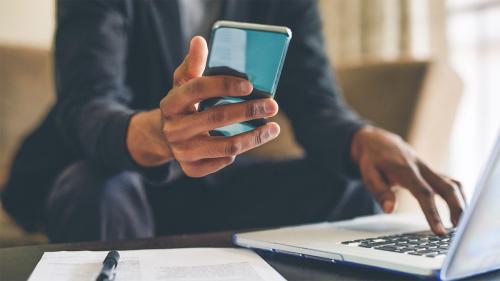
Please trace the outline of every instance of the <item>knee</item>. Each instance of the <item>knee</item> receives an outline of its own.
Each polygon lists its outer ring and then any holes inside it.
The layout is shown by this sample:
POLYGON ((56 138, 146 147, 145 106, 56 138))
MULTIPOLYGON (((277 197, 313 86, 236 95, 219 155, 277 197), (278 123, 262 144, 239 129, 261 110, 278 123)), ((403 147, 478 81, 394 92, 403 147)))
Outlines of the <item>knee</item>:
MULTIPOLYGON (((100 190, 104 188, 104 178, 87 163, 85 162, 77 162, 64 169, 54 183, 48 195, 46 206, 47 217, 49 222, 59 218, 81 208, 83 204, 91 204, 96 200, 86 200, 90 197, 96 197, 99 189, 100 190)), ((92 207, 91 205, 84 207, 92 207)))
POLYGON ((126 172, 111 178, 106 183, 99 200, 100 208, 100 234, 101 240, 118 240, 140 238, 145 238, 154 236, 154 222, 151 208, 141 178, 137 173, 126 172))
MULTIPOLYGON (((135 238, 147 230, 152 229, 152 226, 145 226, 151 221, 148 206, 139 174, 129 172, 124 172, 111 176, 103 174, 86 162, 78 162, 66 168, 56 181, 49 195, 47 203, 47 232, 52 242, 59 242, 93 240, 109 240, 125 238, 135 238), (134 229, 139 224, 127 225, 124 221, 130 218, 134 221, 139 220, 146 223, 139 225, 147 229, 141 232, 134 229)), ((150 230, 147 234, 153 233, 150 230)))
POLYGON ((82 240, 94 240, 98 237, 96 229, 98 224, 94 221, 98 216, 96 200, 98 196, 98 190, 103 188, 103 180, 97 171, 94 171, 88 163, 84 162, 77 162, 64 169, 56 180, 49 193, 46 204, 47 232, 49 239, 53 242, 66 242, 82 240))

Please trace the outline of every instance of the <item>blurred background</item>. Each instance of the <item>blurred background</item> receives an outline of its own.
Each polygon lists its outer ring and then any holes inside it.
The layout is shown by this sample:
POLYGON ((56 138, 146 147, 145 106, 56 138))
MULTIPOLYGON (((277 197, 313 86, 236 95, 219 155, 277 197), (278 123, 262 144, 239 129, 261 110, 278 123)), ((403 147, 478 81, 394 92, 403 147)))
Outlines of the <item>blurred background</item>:
MULTIPOLYGON (((500 0, 319 0, 323 20, 327 51, 331 58, 347 101, 363 116, 374 121, 378 125, 398 133, 413 146, 426 162, 462 182, 469 197, 473 191, 475 182, 500 127, 500 0)), ((0 186, 5 180, 10 161, 22 137, 38 124, 54 100, 52 65, 52 43, 54 27, 54 0, 0 0, 0 186)), ((43 234, 26 234, 14 224, 4 212, 0 210, 0 247, 45 242, 43 234)), ((299 156, 303 152, 294 142, 284 116, 279 116, 285 129, 279 140, 253 153, 258 157, 264 155, 279 158, 299 156)), ((403 191, 400 195, 400 212, 417 211, 415 203, 403 191)))

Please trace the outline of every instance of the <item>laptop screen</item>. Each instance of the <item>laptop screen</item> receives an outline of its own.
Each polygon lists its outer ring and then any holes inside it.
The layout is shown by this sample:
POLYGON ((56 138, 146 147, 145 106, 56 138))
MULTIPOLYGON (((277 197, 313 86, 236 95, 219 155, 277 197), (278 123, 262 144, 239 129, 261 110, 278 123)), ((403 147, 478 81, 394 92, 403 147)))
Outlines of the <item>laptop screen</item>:
POLYGON ((476 193, 468 212, 465 216, 464 227, 461 237, 456 237, 460 240, 457 244, 454 254, 451 258, 449 266, 446 270, 448 278, 456 276, 458 277, 491 270, 496 268, 500 268, 500 136, 496 144, 489 163, 484 171, 483 177, 476 188, 476 193))

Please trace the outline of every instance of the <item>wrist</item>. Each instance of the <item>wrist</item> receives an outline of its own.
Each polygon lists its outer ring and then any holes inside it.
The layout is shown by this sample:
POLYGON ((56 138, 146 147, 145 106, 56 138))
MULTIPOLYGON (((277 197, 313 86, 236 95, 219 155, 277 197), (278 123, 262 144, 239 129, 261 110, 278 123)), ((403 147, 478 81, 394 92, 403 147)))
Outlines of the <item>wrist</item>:
POLYGON ((138 165, 145 167, 152 167, 161 165, 171 161, 173 157, 162 133, 161 126, 161 113, 159 109, 150 111, 140 112, 134 115, 130 120, 127 136, 127 147, 132 158, 138 165))
POLYGON ((364 141, 368 135, 372 134, 376 128, 368 125, 357 130, 354 134, 352 139, 350 153, 351 159, 353 162, 358 164, 360 161, 363 150, 363 145, 364 141))

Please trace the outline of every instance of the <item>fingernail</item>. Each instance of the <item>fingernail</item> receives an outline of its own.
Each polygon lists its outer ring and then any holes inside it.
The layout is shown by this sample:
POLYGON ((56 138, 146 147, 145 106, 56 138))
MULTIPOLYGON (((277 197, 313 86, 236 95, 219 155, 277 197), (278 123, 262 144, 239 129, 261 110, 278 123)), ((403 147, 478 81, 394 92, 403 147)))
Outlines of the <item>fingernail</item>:
POLYGON ((447 230, 445 229, 443 225, 440 224, 439 226, 439 230, 444 234, 447 234, 447 230))
POLYGON ((249 93, 251 92, 253 88, 251 84, 247 81, 244 81, 240 82, 240 87, 241 91, 245 93, 249 93))
POLYGON ((264 103, 264 109, 265 113, 272 113, 276 112, 276 107, 274 102, 269 100, 264 103))
POLYGON ((442 235, 446 235, 447 233, 447 231, 442 224, 438 224, 436 225, 436 229, 437 233, 435 234, 442 235))
POLYGON ((280 130, 278 126, 276 125, 272 126, 271 126, 269 130, 270 136, 273 138, 277 136, 279 134, 280 130))
POLYGON ((394 208, 394 203, 392 201, 386 200, 388 201, 383 202, 383 209, 385 213, 392 213, 394 208))

